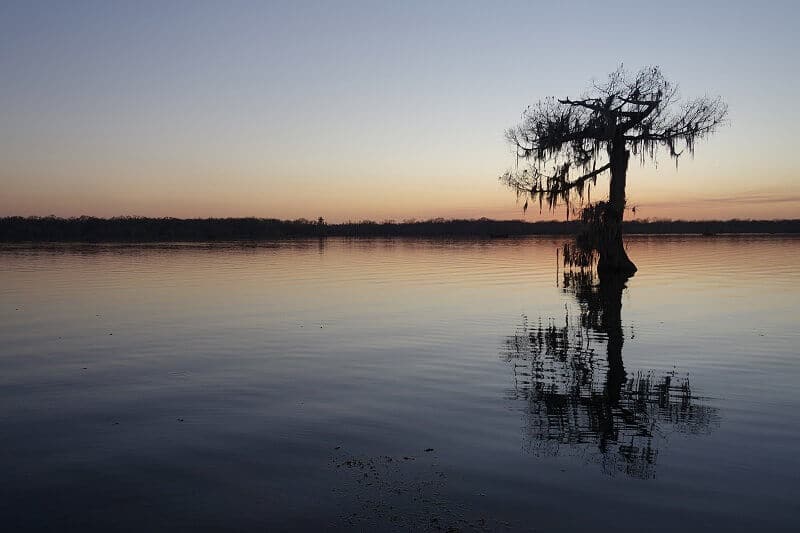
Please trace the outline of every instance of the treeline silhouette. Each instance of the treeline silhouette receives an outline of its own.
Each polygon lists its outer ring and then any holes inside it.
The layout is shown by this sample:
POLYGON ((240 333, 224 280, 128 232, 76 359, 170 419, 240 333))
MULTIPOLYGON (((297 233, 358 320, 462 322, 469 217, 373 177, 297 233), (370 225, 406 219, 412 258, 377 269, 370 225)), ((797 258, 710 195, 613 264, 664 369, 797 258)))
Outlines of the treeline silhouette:
MULTIPOLYGON (((519 220, 501 221, 484 218, 447 220, 439 218, 421 221, 365 221, 328 224, 322 219, 314 221, 305 219, 285 220, 262 218, 215 218, 193 219, 129 217, 98 218, 85 216, 72 218, 49 217, 24 217, 15 216, 0 218, 0 242, 156 242, 266 240, 328 236, 355 237, 465 237, 492 238, 532 235, 573 235, 579 229, 580 221, 550 221, 528 222, 519 220)), ((629 234, 711 234, 800 233, 800 219, 782 220, 734 220, 725 221, 637 220, 624 222, 624 231, 629 234)))

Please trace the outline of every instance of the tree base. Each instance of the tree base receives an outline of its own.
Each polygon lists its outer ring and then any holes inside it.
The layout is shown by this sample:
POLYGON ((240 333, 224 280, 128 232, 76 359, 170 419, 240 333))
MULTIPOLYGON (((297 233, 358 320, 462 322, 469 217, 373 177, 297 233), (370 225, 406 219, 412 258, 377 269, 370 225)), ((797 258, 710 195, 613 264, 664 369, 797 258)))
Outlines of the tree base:
POLYGON ((598 274, 602 277, 606 276, 611 277, 620 277, 627 278, 633 276, 638 269, 628 256, 624 249, 621 247, 612 253, 604 253, 601 251, 597 267, 598 274))

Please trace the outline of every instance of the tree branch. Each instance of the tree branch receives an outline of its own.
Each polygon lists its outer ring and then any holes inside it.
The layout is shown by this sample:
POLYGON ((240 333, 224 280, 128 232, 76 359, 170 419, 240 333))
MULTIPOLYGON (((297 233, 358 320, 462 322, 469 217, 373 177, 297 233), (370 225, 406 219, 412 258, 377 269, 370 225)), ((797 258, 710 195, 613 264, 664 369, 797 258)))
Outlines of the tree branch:
POLYGON ((610 169, 611 164, 607 163, 592 171, 572 180, 567 180, 563 171, 568 169, 562 169, 562 174, 549 175, 543 174, 535 169, 529 173, 527 169, 520 174, 518 173, 513 174, 508 172, 500 178, 514 188, 518 189, 518 192, 532 195, 539 194, 545 194, 562 193, 583 185, 587 181, 610 169), (547 183, 546 187, 541 185, 542 179, 547 183))
POLYGON ((602 100, 597 99, 572 100, 568 98, 558 99, 557 101, 562 104, 573 106, 583 107, 591 110, 600 112, 606 109, 602 104, 602 100))
POLYGON ((617 129, 620 132, 626 132, 642 123, 657 107, 660 101, 652 101, 646 109, 640 112, 630 112, 630 115, 626 114, 623 116, 630 116, 630 119, 622 123, 618 124, 617 129))

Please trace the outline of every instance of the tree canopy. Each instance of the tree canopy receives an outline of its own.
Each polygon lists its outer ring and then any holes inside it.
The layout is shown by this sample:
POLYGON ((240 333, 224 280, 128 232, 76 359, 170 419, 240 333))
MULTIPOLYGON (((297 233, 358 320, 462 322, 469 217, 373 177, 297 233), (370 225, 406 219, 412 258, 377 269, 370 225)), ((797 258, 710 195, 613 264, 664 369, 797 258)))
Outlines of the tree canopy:
POLYGON ((601 175, 613 169, 612 152, 613 148, 628 150, 643 160, 654 159, 661 149, 676 161, 685 153, 693 154, 695 142, 715 130, 726 118, 727 106, 720 97, 705 96, 685 101, 681 100, 677 86, 665 78, 659 67, 646 67, 632 75, 621 66, 603 83, 595 83, 579 98, 545 99, 525 110, 520 124, 506 131, 506 137, 516 156, 516 167, 502 175, 500 179, 513 189, 519 198, 526 198, 524 209, 528 208, 528 200, 538 201, 541 209, 544 203, 552 210, 562 201, 569 205, 572 195, 582 202, 585 194, 601 175))

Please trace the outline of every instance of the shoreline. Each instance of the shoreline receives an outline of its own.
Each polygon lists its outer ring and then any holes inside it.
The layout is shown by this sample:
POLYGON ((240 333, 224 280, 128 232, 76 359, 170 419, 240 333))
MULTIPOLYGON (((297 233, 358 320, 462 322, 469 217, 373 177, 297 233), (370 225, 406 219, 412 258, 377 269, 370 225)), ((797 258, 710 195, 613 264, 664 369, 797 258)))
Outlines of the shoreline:
MULTIPOLYGON (((567 237, 575 234, 582 228, 579 221, 537 221, 475 219, 453 220, 436 219, 423 221, 387 222, 362 221, 328 224, 323 221, 262 219, 254 218, 194 219, 117 217, 113 218, 0 217, 0 243, 138 243, 263 242, 328 238, 421 238, 444 239, 502 239, 534 236, 567 237)), ((677 220, 633 220, 622 223, 626 236, 693 235, 707 237, 726 235, 800 235, 800 219, 778 220, 734 220, 689 221, 677 220)))

